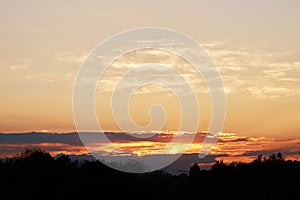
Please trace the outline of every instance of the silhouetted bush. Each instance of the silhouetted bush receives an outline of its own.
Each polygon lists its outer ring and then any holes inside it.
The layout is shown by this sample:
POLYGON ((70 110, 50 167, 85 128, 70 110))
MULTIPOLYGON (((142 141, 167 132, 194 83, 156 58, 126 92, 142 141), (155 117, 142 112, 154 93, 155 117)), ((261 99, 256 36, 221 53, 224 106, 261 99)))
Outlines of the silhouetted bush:
POLYGON ((55 159, 48 153, 39 149, 27 149, 15 158, 4 159, 0 160, 0 177, 1 199, 28 198, 54 198, 92 198, 96 195, 125 198, 129 198, 137 197, 151 199, 163 198, 202 199, 226 198, 235 199, 291 199, 292 195, 297 195, 298 188, 298 184, 294 184, 300 180, 300 162, 296 161, 285 160, 281 153, 273 154, 268 157, 258 156, 252 163, 237 163, 235 162, 227 164, 222 160, 215 163, 210 170, 201 170, 197 163, 192 163, 189 174, 172 175, 161 171, 155 171, 150 173, 140 174, 133 174, 120 172, 110 168, 98 161, 72 161, 68 155, 60 155, 55 159))

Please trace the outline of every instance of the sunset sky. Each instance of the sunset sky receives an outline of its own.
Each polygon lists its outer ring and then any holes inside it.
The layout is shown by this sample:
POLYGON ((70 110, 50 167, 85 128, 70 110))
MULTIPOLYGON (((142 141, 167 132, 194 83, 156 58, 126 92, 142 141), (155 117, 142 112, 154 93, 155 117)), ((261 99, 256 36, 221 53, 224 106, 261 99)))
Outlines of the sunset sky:
MULTIPOLYGON (((184 1, 165 0, 139 1, 85 1, 15 1, 1 0, 0 13, 0 118, 0 132, 5 133, 37 131, 42 132, 69 132, 76 131, 72 113, 72 99, 73 85, 80 66, 91 50, 98 44, 114 34, 134 28, 149 27, 159 27, 173 29, 190 36, 204 48, 221 73, 227 97, 227 113, 223 132, 252 138, 295 139, 300 138, 300 86, 300 24, 300 2, 296 0, 256 0, 252 1, 240 0, 200 1, 196 0, 184 1)), ((98 86, 96 101, 97 116, 102 127, 108 131, 118 131, 108 107, 110 98, 109 93, 120 73, 133 63, 137 64, 151 60, 151 55, 161 62, 169 55, 152 51, 144 51, 122 57, 112 64, 111 70, 107 71, 103 79, 112 81, 98 86), (101 105, 97 99, 104 99, 101 105)), ((148 123, 147 108, 157 100, 165 106, 168 113, 165 130, 177 130, 179 121, 178 103, 163 88, 149 87, 142 90, 135 95, 131 107, 132 117, 137 124, 144 125, 148 123)), ((201 77, 191 77, 187 74, 197 92, 201 115, 198 132, 207 131, 210 118, 210 98, 204 83, 201 77)), ((183 60, 168 57, 181 70, 185 70, 183 60)), ((292 144, 299 147, 299 141, 292 144)))

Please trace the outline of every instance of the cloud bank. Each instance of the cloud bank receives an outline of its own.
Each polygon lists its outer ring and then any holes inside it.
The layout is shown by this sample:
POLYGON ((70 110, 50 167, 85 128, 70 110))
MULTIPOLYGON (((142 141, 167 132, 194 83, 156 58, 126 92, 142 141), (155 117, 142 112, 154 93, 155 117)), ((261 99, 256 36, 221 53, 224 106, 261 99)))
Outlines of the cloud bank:
MULTIPOLYGON (((235 161, 243 161, 247 162, 252 160, 258 155, 265 155, 267 156, 273 153, 281 152, 288 159, 298 159, 300 148, 300 138, 284 139, 277 139, 266 137, 248 137, 242 136, 232 133, 224 133, 220 134, 219 141, 207 157, 200 161, 197 156, 196 156, 201 147, 205 133, 197 133, 192 144, 185 153, 194 156, 188 156, 193 160, 205 164, 214 162, 215 159, 223 159, 228 162, 235 161)), ((75 155, 89 154, 83 145, 77 133, 66 133, 62 134, 54 133, 47 133, 32 132, 28 133, 20 133, 4 134, 0 133, 0 157, 10 157, 20 153, 26 148, 41 148, 48 151, 54 156, 61 153, 75 155)), ((147 155, 147 152, 154 150, 158 150, 172 140, 174 136, 172 133, 162 133, 146 138, 134 137, 136 134, 130 135, 123 133, 111 133, 105 133, 108 138, 117 146, 136 155, 147 155)), ((181 142, 183 143, 188 140, 189 137, 194 137, 194 135, 188 134, 181 134, 181 142)), ((167 152, 156 151, 162 154, 176 154, 178 149, 171 149, 167 152)), ((108 153, 104 145, 99 151, 99 152, 108 153)), ((114 155, 122 156, 122 152, 113 152, 114 155)), ((96 133, 86 133, 89 134, 98 134, 96 133)))

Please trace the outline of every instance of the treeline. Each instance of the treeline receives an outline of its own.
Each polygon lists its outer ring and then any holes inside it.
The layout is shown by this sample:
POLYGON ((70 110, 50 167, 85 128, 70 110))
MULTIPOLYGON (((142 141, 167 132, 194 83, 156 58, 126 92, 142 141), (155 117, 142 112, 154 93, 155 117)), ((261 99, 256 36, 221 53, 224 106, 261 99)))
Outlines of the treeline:
POLYGON ((29 149, 14 158, 9 158, 0 160, 0 199, 47 199, 94 198, 98 199, 113 198, 133 199, 138 198, 150 199, 173 198, 192 199, 190 198, 203 199, 229 198, 232 199, 295 199, 299 199, 300 162, 296 161, 285 160, 280 153, 271 155, 268 157, 258 156, 252 163, 231 163, 227 164, 222 161, 218 161, 212 166, 211 170, 201 170, 197 164, 192 164, 190 170, 189 174, 173 175, 160 171, 142 174, 130 174, 114 170, 110 168, 98 161, 84 161, 80 163, 77 161, 71 161, 68 155, 63 155, 55 159, 48 153, 39 149, 29 149))

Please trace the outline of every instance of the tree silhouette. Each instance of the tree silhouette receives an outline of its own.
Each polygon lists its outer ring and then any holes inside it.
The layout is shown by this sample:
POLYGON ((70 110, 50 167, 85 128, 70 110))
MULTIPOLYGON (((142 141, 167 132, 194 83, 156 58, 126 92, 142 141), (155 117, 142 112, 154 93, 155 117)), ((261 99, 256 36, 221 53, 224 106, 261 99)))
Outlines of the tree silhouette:
POLYGON ((62 155, 56 158, 56 165, 60 167, 66 167, 64 168, 70 167, 71 164, 71 160, 69 155, 62 155))
POLYGON ((121 172, 110 168, 98 161, 72 161, 68 155, 62 155, 54 159, 50 154, 43 150, 39 149, 27 149, 16 157, 0 160, 0 187, 3 192, 0 199, 40 198, 45 197, 54 199, 61 198, 87 198, 92 197, 100 192, 101 194, 113 190, 113 193, 107 193, 113 197, 128 198, 135 196, 139 197, 143 196, 154 199, 158 197, 190 199, 194 198, 201 199, 217 198, 244 199, 288 199, 297 194, 298 189, 298 185, 293 183, 300 180, 300 161, 285 160, 281 153, 273 154, 267 157, 260 155, 252 162, 248 163, 226 163, 222 160, 217 160, 210 170, 202 170, 197 163, 191 163, 189 175, 173 175, 160 171, 142 174, 133 174, 121 172))
POLYGON ((223 160, 216 160, 214 165, 212 167, 212 171, 216 171, 215 172, 224 170, 225 168, 226 170, 226 165, 223 160))
POLYGON ((281 153, 279 151, 278 154, 276 156, 277 160, 281 161, 285 160, 284 159, 281 153))
POLYGON ((200 168, 197 163, 192 163, 190 167, 189 176, 191 177, 195 177, 199 176, 200 172, 200 168))
POLYGON ((54 159, 49 153, 44 150, 38 149, 27 149, 19 155, 18 160, 20 162, 26 167, 39 168, 47 167, 45 168, 47 168, 53 165, 54 163, 54 159))

